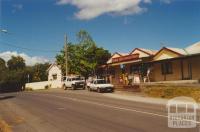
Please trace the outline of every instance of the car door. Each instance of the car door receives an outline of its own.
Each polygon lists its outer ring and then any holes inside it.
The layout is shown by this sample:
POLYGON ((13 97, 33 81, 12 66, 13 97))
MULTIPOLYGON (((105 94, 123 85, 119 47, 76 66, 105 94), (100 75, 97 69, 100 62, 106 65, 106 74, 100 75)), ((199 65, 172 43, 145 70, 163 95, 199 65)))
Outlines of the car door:
POLYGON ((90 87, 93 91, 94 89, 94 82, 96 81, 92 81, 90 85, 90 87))
POLYGON ((93 84, 93 90, 97 90, 97 80, 95 80, 93 84))
POLYGON ((70 83, 71 85, 71 78, 68 78, 66 81, 66 85, 67 87, 71 87, 70 83))

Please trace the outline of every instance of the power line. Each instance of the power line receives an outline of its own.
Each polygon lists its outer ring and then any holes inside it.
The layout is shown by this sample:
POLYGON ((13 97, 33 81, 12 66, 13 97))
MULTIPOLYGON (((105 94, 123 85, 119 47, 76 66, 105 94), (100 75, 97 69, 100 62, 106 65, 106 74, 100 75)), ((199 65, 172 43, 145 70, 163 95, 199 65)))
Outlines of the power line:
POLYGON ((32 51, 45 52, 55 52, 56 53, 61 51, 53 50, 47 50, 39 49, 35 49, 24 47, 19 46, 12 44, 8 42, 0 41, 1 43, 0 44, 12 47, 20 49, 32 51))

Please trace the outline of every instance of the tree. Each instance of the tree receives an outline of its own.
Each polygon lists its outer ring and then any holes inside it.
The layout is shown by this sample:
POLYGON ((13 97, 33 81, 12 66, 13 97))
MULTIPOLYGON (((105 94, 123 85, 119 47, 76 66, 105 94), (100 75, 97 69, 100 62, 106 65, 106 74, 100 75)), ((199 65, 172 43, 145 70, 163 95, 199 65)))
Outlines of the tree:
POLYGON ((0 58, 0 71, 4 70, 5 68, 6 70, 6 63, 4 59, 0 58))
POLYGON ((5 69, 3 71, 2 70, 0 75, 4 75, 2 76, 0 76, 0 92, 12 92, 22 90, 22 86, 23 88, 25 84, 25 73, 24 69, 25 67, 25 63, 23 58, 19 56, 15 57, 16 56, 12 56, 10 60, 9 59, 7 63, 8 69, 7 68, 7 67, 5 68, 5 61, 2 61, 1 59, 0 65, 1 65, 0 67, 4 67, 5 69))
POLYGON ((5 75, 7 71, 6 62, 5 63, 4 59, 0 58, 0 81, 2 81, 4 76, 5 76, 5 75))
POLYGON ((11 70, 20 70, 24 69, 26 65, 25 66, 25 61, 22 57, 18 56, 12 56, 10 60, 8 60, 7 65, 8 65, 8 69, 11 70))
MULTIPOLYGON (((74 44, 70 43, 68 45, 68 63, 69 73, 72 74, 79 74, 84 76, 87 77, 90 75, 93 75, 97 73, 95 71, 97 67, 103 64, 105 64, 108 59, 111 56, 109 52, 101 47, 99 49, 95 43, 89 33, 84 30, 81 30, 81 31, 77 33, 77 36, 78 44, 74 44)), ((64 50, 60 50, 62 51, 56 56, 57 63, 60 65, 61 65, 63 73, 65 73, 65 54, 64 50)))
POLYGON ((50 64, 48 63, 44 63, 46 64, 37 64, 33 66, 33 73, 32 77, 33 75, 33 80, 31 80, 35 82, 36 81, 44 81, 48 80, 48 76, 47 69, 49 68, 50 64))

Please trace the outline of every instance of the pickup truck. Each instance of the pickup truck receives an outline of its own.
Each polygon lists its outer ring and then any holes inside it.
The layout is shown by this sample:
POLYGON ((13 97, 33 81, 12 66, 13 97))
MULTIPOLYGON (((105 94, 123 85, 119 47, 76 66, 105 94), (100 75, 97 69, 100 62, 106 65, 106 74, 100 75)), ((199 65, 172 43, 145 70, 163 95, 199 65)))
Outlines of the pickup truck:
POLYGON ((85 82, 84 78, 82 78, 79 76, 75 76, 71 77, 65 77, 65 79, 63 81, 63 86, 64 90, 68 90, 66 89, 71 88, 73 90, 78 89, 76 88, 80 88, 85 89, 85 82))
POLYGON ((103 79, 94 79, 93 81, 87 84, 87 87, 89 91, 96 91, 100 93, 103 92, 113 92, 114 90, 114 86, 112 84, 106 83, 107 82, 103 79))

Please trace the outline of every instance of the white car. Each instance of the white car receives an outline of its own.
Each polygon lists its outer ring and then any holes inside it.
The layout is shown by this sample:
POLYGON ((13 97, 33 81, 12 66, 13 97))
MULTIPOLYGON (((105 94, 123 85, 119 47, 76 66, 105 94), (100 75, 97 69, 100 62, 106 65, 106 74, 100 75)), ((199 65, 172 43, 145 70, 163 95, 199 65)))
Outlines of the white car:
POLYGON ((68 76, 70 77, 65 77, 63 81, 63 86, 64 90, 69 89, 67 88, 72 88, 72 90, 74 90, 78 88, 86 89, 85 88, 85 82, 84 78, 83 78, 79 76, 71 76, 73 77, 68 76))
POLYGON ((103 79, 94 79, 91 83, 87 84, 87 87, 89 91, 96 91, 100 93, 101 92, 113 92, 114 90, 114 86, 112 84, 106 83, 107 82, 103 79))

